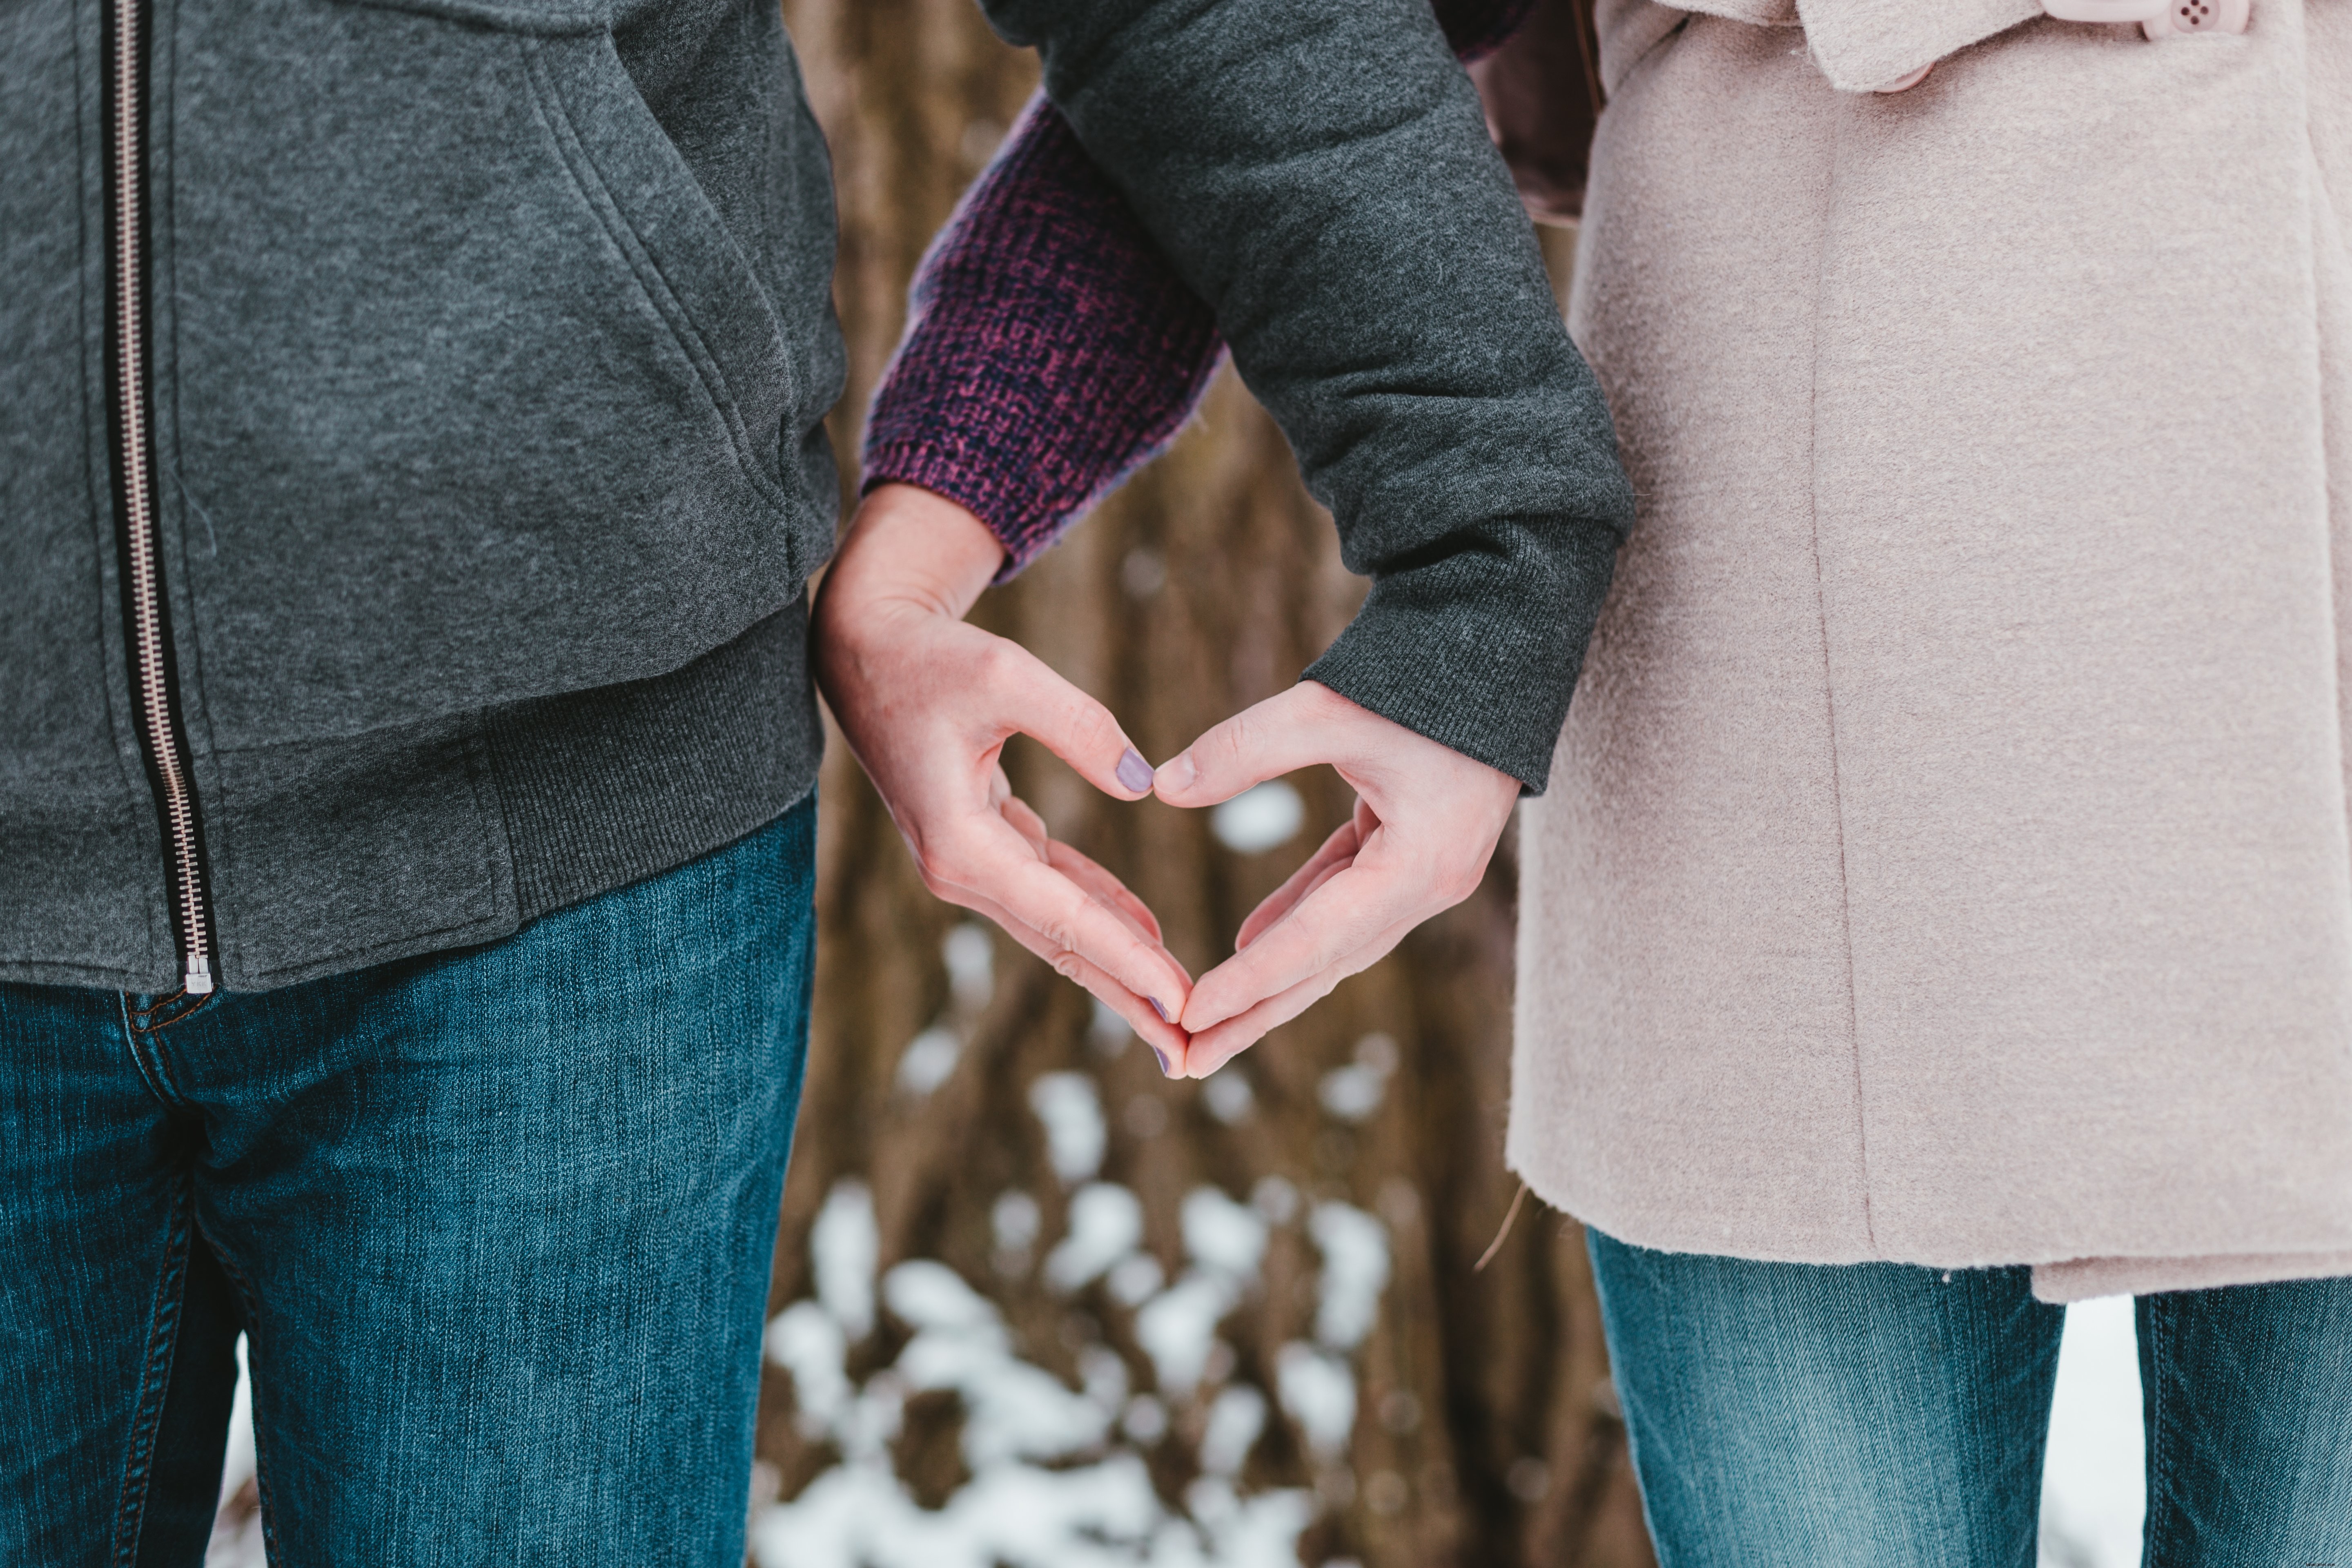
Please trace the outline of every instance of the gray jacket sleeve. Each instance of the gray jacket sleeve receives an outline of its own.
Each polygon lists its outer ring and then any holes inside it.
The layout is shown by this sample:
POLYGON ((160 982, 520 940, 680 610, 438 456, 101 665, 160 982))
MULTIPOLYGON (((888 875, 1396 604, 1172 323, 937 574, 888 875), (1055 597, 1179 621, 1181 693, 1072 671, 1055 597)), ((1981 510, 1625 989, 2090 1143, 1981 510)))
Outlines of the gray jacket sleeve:
POLYGON ((1334 511, 1348 566, 1374 579, 1362 611, 1306 675, 1397 721, 1542 789, 1586 644, 1633 510, 1603 399, 1560 323, 1529 223, 1486 132, 1478 100, 1423 0, 982 0, 1002 35, 1041 50, 1047 91, 1186 280, 1213 308, 1242 376, 1286 433, 1311 491, 1334 511))

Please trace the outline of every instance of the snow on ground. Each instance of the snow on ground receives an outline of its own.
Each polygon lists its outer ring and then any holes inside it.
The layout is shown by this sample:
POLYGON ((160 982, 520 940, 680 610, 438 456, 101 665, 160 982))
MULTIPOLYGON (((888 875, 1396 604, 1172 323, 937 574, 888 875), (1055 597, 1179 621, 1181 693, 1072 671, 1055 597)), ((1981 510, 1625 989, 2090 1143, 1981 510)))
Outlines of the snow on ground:
POLYGON ((1217 806, 1211 814, 1212 833, 1229 849, 1240 854, 1260 854, 1286 842, 1297 834, 1304 821, 1304 803, 1293 786, 1278 780, 1262 783, 1217 806))
MULTIPOLYGON (((1184 1263, 1173 1280, 1144 1246, 1143 1208, 1132 1190, 1099 1178, 1107 1131, 1098 1088, 1087 1074, 1056 1071, 1034 1079, 1027 1097, 1045 1132, 1049 1162, 1071 1193, 1063 1233, 1044 1255, 1043 1281, 1066 1295, 1098 1281, 1135 1312, 1134 1337, 1151 1365, 1151 1388, 1131 1390, 1126 1362, 1098 1342, 1079 1351, 1079 1388, 1022 1359, 996 1306, 948 1267, 929 1258, 904 1261, 880 1276, 880 1304, 913 1334, 893 1363, 854 1384, 845 1367, 875 1326, 877 1230, 870 1192, 845 1179, 827 1196, 811 1237, 815 1296, 787 1307, 767 1329, 767 1356, 793 1376, 797 1418, 806 1437, 835 1443, 845 1458, 791 1500, 755 1508, 751 1543, 759 1568, 1287 1568, 1316 1506, 1308 1491, 1286 1489, 1244 1497, 1237 1480, 1274 1412, 1265 1391, 1229 1380, 1236 1357, 1217 1329, 1257 1284, 1273 1227, 1303 1224, 1320 1258, 1312 1338, 1277 1352, 1275 1398, 1329 1479, 1343 1463, 1359 1402, 1353 1358, 1371 1331, 1391 1271, 1387 1228, 1379 1217, 1342 1202, 1306 1203, 1291 1183, 1268 1176, 1242 1202, 1209 1184, 1188 1193, 1178 1210, 1184 1263), (966 1411, 961 1443, 970 1479, 936 1509, 922 1509, 894 1472, 890 1447, 911 1394, 952 1389, 966 1411), (1138 1448, 1167 1440, 1175 1405, 1193 1407, 1200 1474, 1177 1507, 1157 1496, 1138 1448)), ((1376 1034, 1360 1043, 1355 1062, 1326 1080, 1322 1099, 1334 1115, 1360 1121, 1379 1106, 1398 1061, 1394 1041, 1376 1034)), ((1005 1193, 991 1209, 997 1269, 1022 1272, 1041 1239, 1042 1210, 1026 1194, 1005 1193)), ((1234 1122, 1253 1110, 1246 1079, 1234 1073, 1215 1113, 1234 1122)))
POLYGON ((252 1489, 256 1473, 256 1450, 252 1417, 252 1390, 247 1373, 246 1340, 240 1335, 236 1347, 239 1376, 234 1398, 219 1506, 205 1561, 206 1568, 266 1568, 265 1548, 257 1499, 252 1489))
POLYGON ((928 1096, 949 1079, 960 1058, 962 1047, 959 1036, 951 1029, 942 1026, 924 1029, 910 1041, 900 1057, 895 1079, 900 1091, 918 1099, 928 1096))
POLYGON ((1083 1186, 1070 1198, 1067 1236, 1049 1252, 1043 1268, 1048 1285, 1065 1294, 1075 1291, 1105 1274, 1140 1247, 1143 1235, 1143 1211, 1139 1198, 1126 1187, 1098 1181, 1083 1186))
POLYGON ((1225 1125, 1237 1125, 1255 1110, 1255 1095, 1245 1073, 1234 1064, 1229 1063, 1209 1078, 1202 1085, 1202 1097, 1210 1113, 1225 1125))
POLYGON ((949 973, 951 994, 957 1006, 967 1011, 977 1011, 987 1004, 993 993, 992 961, 995 942, 988 927, 968 920, 953 928, 942 941, 942 958, 949 973))
MULTIPOLYGON (((845 1180, 827 1199, 811 1245, 818 1276, 815 1298, 791 1305, 768 1326, 767 1355, 793 1375, 799 1422, 811 1440, 834 1440, 845 1458, 792 1500, 754 1510, 751 1549, 761 1568, 1288 1568, 1314 1507, 1299 1489, 1241 1496, 1234 1482, 1270 1415, 1265 1394, 1240 1384, 1213 1387, 1197 1444, 1202 1473, 1176 1509, 1158 1498, 1136 1447, 1163 1440, 1171 1426, 1168 1405, 1221 1381, 1214 1331, 1259 1269, 1270 1221, 1260 1209, 1204 1187, 1188 1195, 1181 1214, 1187 1268, 1143 1303, 1137 1330, 1154 1363, 1158 1392, 1131 1392, 1125 1363, 1100 1343, 1081 1350, 1079 1388, 1020 1358, 997 1307, 944 1264, 921 1258, 894 1266, 879 1278, 880 1305, 914 1333, 893 1364, 854 1384, 845 1371, 849 1350, 871 1331, 856 1325, 875 1300, 873 1208, 863 1185, 845 1180), (951 1388, 965 1407, 961 1453, 971 1478, 935 1510, 920 1507, 894 1472, 889 1446, 912 1393, 951 1388)), ((1068 1231, 1047 1256, 1048 1281, 1066 1290, 1142 1259, 1139 1204, 1127 1189, 1092 1181, 1073 1194, 1068 1231)), ((1367 1279, 1360 1237, 1343 1221, 1318 1244, 1348 1258, 1335 1290, 1349 1323, 1367 1279)), ((1311 1351, 1327 1383, 1318 1407, 1354 1401, 1353 1373, 1339 1354, 1311 1351)), ((1033 1099, 1049 1129, 1077 1102, 1065 1088, 1033 1099)))
POLYGON ((1390 1261, 1385 1226, 1370 1215, 1345 1204, 1325 1203, 1317 1205, 1309 1219, 1309 1232, 1324 1258, 1316 1323, 1317 1338, 1327 1349, 1349 1352, 1359 1346, 1376 1321, 1379 1300, 1390 1279, 1390 1261))
POLYGON ((819 1300, 851 1339, 863 1338, 873 1328, 874 1311, 873 1279, 877 1263, 877 1230, 871 1192, 863 1182, 847 1179, 835 1184, 812 1228, 811 1247, 819 1300))
POLYGON ((1030 1106, 1045 1126, 1048 1158, 1058 1178, 1066 1185, 1087 1180, 1099 1170, 1104 1155, 1108 1131, 1097 1085, 1092 1078, 1076 1072, 1054 1072, 1042 1075, 1030 1085, 1030 1106))
POLYGON ((2141 1394, 2131 1298, 2115 1297, 2074 1304, 2067 1310, 2043 1483, 2040 1568, 2138 1568, 2145 1496, 2141 1394))

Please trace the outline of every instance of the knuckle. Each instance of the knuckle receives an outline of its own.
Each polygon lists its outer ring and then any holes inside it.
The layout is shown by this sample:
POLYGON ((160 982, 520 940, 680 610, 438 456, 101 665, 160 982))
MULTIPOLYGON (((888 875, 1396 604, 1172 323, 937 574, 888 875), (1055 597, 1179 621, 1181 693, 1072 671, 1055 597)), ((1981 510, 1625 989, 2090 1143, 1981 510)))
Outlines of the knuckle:
POLYGON ((969 656, 971 671, 979 682, 991 688, 1004 685, 1014 674, 1017 664, 1013 646, 999 638, 991 637, 976 647, 969 656))
POLYGON ((1070 703, 1067 722, 1072 735, 1080 743, 1094 750, 1108 750, 1118 742, 1120 731, 1107 708, 1081 692, 1073 692, 1070 703))
POLYGON ((1479 868, 1457 862, 1441 868, 1434 882, 1434 889, 1445 907, 1461 903, 1475 894, 1483 879, 1479 868))

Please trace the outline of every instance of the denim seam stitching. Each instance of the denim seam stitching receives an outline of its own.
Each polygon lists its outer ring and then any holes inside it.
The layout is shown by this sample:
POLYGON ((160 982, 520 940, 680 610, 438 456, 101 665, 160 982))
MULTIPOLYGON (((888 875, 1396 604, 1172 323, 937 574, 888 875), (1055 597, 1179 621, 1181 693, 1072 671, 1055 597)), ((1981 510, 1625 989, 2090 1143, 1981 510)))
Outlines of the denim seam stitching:
POLYGON ((273 1564, 281 1559, 275 1530, 269 1481, 268 1450, 263 1436, 263 1424, 258 1418, 259 1315, 257 1296, 243 1270, 235 1262, 226 1249, 205 1238, 215 1258, 236 1289, 245 1308, 244 1330, 247 1349, 247 1375, 254 1400, 255 1481, 266 1556, 273 1564))
POLYGON ((139 1033, 152 1036, 191 1016, 209 1005, 218 993, 200 994, 191 1001, 183 991, 166 998, 143 1010, 129 1009, 133 1026, 139 1033), (188 1004, 167 1016, 163 1016, 167 1008, 183 1002, 188 1004))
POLYGON ((2160 1300, 2149 1302, 2147 1316, 2148 1348, 2143 1397, 2146 1409, 2145 1503, 2143 1536, 2143 1559, 2151 1564, 2163 1562, 2153 1551, 2161 1516, 2159 1500, 2170 1495, 2167 1481, 2168 1445, 2165 1440, 2167 1410, 2164 1344, 2163 1304, 2160 1300))
POLYGON ((136 1561, 156 1443, 165 1408, 183 1312, 188 1245, 193 1224, 193 1198, 189 1179, 180 1176, 162 1272, 158 1278, 151 1317, 148 1349, 142 1358, 139 1401, 134 1411, 122 1484, 121 1501, 116 1515, 112 1559, 118 1568, 131 1568, 136 1561))
POLYGON ((119 1005, 125 1031, 125 1047, 132 1064, 151 1095, 166 1107, 176 1108, 180 1102, 160 1076, 160 1060, 152 1068, 142 1049, 144 1030, 132 1022, 127 994, 119 994, 119 1005))

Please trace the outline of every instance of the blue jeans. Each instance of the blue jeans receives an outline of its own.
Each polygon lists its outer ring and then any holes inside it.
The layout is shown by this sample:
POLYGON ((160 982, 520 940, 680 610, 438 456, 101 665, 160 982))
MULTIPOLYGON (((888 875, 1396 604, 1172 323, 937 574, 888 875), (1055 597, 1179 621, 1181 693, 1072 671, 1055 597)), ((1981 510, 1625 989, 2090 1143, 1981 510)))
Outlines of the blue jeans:
POLYGON ((9 1378, 0 1395, 0 1562, 12 1565, 199 1564, 217 1499, 239 1331, 249 1333, 259 1485, 272 1563, 286 1564, 677 1563, 740 1568, 762 1323, 785 1158, 802 1077, 813 957, 814 805, 806 802, 774 824, 683 868, 546 917, 504 941, 267 992, 194 999, 0 984, 0 1333, 9 1378))
MULTIPOLYGON (((1588 1233, 1618 1391, 1661 1566, 1807 1564, 1811 1568, 2034 1568, 2042 1464, 2064 1311, 2032 1299, 2027 1268, 1942 1271, 1885 1263, 1823 1268, 1653 1251, 1588 1233)), ((2139 1298, 2136 1312, 2146 1412, 2148 1499, 2144 1568, 2352 1568, 2352 1279, 2181 1292, 2139 1298)))

